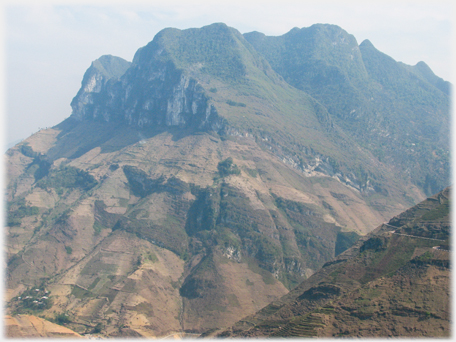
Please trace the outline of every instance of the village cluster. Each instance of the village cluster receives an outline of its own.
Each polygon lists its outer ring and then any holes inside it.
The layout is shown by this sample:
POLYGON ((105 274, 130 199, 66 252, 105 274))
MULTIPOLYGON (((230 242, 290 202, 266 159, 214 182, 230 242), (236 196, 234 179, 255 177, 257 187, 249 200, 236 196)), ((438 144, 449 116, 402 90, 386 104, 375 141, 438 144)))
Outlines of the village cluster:
POLYGON ((49 295, 49 291, 41 288, 33 288, 27 290, 23 292, 21 296, 16 297, 16 303, 18 311, 22 311, 27 309, 38 310, 42 310, 47 308, 50 303, 49 295))

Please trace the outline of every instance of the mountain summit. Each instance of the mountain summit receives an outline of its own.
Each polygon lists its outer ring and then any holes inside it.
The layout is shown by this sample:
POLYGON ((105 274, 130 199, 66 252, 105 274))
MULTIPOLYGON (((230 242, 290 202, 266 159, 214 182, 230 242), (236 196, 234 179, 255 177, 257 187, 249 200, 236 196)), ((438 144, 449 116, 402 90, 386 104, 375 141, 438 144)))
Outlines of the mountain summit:
POLYGON ((71 103, 73 111, 70 117, 55 127, 40 131, 7 152, 7 227, 7 284, 10 315, 26 313, 63 323, 80 334, 96 333, 105 336, 165 336, 174 332, 194 334, 234 324, 242 316, 252 314, 287 293, 380 224, 426 197, 427 193, 448 185, 449 113, 448 85, 421 64, 413 67, 398 63, 365 42, 359 46, 353 36, 334 25, 315 25, 309 28, 295 29, 280 37, 269 37, 257 32, 244 35, 220 22, 198 29, 164 29, 136 53, 131 63, 114 56, 103 56, 93 62, 83 77, 81 88, 71 103))

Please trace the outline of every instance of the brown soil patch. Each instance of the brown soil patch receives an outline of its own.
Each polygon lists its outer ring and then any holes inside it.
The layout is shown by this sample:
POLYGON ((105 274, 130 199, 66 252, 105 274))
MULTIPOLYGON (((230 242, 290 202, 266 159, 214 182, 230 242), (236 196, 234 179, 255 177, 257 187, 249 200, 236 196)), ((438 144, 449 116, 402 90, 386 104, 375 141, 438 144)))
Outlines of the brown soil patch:
POLYGON ((6 336, 9 338, 40 338, 45 337, 76 338, 82 338, 82 336, 75 332, 67 328, 31 315, 22 315, 12 316, 6 315, 5 320, 6 336))

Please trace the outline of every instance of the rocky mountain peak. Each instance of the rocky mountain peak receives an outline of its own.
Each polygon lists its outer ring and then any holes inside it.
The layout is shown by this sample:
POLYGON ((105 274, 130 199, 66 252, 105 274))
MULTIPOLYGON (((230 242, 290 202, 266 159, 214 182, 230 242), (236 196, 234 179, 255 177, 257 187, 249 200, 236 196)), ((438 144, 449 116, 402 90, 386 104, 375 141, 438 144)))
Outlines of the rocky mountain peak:
POLYGON ((71 102, 71 106, 73 110, 72 116, 78 120, 82 120, 92 115, 93 110, 100 98, 100 94, 108 81, 111 80, 116 80, 120 78, 130 66, 131 63, 119 57, 109 55, 105 55, 92 62, 91 66, 87 70, 84 75, 80 89, 71 102))
POLYGON ((117 74, 110 71, 113 64, 109 58, 100 58, 87 70, 81 89, 72 103, 74 119, 80 120, 91 120, 111 122, 124 122, 131 126, 141 127, 167 127, 171 126, 192 127, 198 130, 209 130, 220 131, 225 125, 225 119, 220 117, 208 90, 216 91, 215 87, 209 85, 211 80, 231 85, 244 82, 248 74, 266 74, 274 78, 274 73, 267 63, 253 48, 238 31, 220 22, 200 28, 182 30, 171 28, 167 28, 159 32, 151 42, 137 51, 128 70, 118 70, 117 74), (206 83, 208 89, 203 88, 201 82, 206 83))

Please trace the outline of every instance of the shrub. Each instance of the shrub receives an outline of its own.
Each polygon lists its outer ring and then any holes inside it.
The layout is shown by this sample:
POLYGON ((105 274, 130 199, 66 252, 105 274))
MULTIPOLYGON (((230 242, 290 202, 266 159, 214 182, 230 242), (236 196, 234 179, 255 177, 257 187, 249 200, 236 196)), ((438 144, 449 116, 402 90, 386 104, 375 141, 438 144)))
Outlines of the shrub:
POLYGON ((242 107, 246 107, 246 104, 238 102, 233 101, 231 100, 227 100, 227 102, 226 103, 231 106, 242 107))
POLYGON ((45 178, 40 180, 35 184, 39 187, 46 189, 50 187, 55 188, 79 188, 86 191, 91 189, 98 184, 98 183, 92 175, 85 171, 71 166, 66 166, 53 171, 45 178))
POLYGON ((219 171, 220 176, 223 177, 233 174, 238 175, 240 174, 240 171, 236 164, 233 163, 233 159, 230 157, 223 161, 219 162, 217 167, 219 171))
POLYGON ((69 316, 68 315, 64 313, 60 313, 55 316, 55 322, 60 325, 62 325, 70 322, 69 316))

